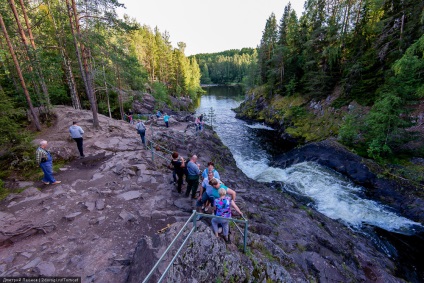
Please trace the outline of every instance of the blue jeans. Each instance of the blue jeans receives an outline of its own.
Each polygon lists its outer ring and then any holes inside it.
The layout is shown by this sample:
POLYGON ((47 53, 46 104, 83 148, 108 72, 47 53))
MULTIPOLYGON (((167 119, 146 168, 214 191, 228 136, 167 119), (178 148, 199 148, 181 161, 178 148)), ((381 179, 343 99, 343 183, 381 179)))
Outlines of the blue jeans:
POLYGON ((229 222, 230 221, 221 219, 213 218, 211 222, 212 222, 212 226, 214 233, 217 233, 218 231, 218 224, 220 224, 222 225, 223 233, 224 236, 228 236, 229 230, 229 222))
POLYGON ((53 176, 52 162, 50 161, 46 161, 48 162, 41 163, 40 166, 44 174, 44 176, 42 180, 44 182, 48 182, 52 183, 56 182, 55 178, 53 176))
POLYGON ((139 134, 141 138, 142 143, 145 144, 145 131, 138 131, 139 134))
POLYGON ((197 207, 202 207, 200 206, 204 205, 208 199, 212 206, 214 205, 214 200, 215 198, 210 196, 205 192, 203 192, 202 197, 200 201, 198 200, 196 204, 197 207))

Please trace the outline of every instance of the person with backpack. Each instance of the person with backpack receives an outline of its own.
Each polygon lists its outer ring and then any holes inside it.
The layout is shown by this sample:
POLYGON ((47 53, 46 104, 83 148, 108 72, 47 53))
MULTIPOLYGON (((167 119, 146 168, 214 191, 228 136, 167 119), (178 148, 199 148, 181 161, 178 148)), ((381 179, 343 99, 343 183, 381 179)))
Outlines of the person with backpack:
POLYGON ((146 127, 144 123, 140 120, 138 120, 138 123, 136 125, 136 129, 141 138, 142 144, 145 145, 145 137, 146 127))

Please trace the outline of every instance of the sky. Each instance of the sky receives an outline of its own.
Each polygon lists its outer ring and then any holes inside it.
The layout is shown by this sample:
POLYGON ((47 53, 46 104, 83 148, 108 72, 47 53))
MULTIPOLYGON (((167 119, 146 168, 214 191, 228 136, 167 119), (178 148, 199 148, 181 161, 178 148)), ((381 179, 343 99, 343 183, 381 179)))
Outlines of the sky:
MULTIPOLYGON (((120 0, 119 2, 124 4, 127 9, 118 9, 118 14, 121 18, 125 13, 141 24, 145 24, 153 28, 158 27, 161 32, 168 31, 170 35, 170 40, 173 46, 177 48, 177 41, 186 43, 185 53, 187 56, 202 53, 213 53, 233 49, 240 49, 246 47, 255 48, 260 42, 266 21, 273 12, 276 16, 278 23, 289 0, 120 0)), ((296 10, 299 18, 303 10, 304 0, 291 0, 292 8, 296 10)))

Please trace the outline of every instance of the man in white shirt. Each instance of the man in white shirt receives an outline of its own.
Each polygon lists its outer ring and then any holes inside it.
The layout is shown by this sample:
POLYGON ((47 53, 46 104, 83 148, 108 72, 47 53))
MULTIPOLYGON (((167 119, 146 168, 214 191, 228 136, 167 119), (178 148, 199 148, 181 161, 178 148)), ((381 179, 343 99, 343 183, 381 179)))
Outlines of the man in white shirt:
POLYGON ((72 126, 70 126, 69 131, 72 138, 76 141, 78 149, 80 154, 80 158, 81 158, 85 157, 83 153, 83 136, 84 132, 81 127, 76 124, 78 123, 74 121, 72 126))

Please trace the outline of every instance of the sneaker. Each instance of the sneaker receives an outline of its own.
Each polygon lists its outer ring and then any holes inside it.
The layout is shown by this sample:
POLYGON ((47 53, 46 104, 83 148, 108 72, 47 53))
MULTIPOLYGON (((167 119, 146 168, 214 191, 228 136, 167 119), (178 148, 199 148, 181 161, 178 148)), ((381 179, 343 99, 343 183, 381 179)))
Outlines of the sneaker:
POLYGON ((218 230, 218 234, 222 233, 222 227, 219 227, 218 230))
POLYGON ((56 181, 53 183, 51 183, 55 185, 56 184, 60 184, 62 182, 60 181, 56 181))

